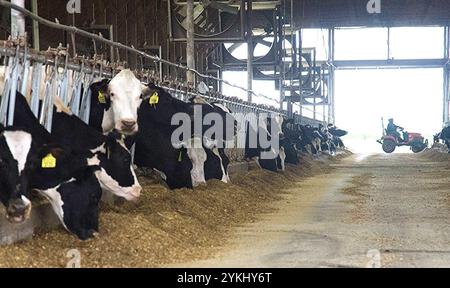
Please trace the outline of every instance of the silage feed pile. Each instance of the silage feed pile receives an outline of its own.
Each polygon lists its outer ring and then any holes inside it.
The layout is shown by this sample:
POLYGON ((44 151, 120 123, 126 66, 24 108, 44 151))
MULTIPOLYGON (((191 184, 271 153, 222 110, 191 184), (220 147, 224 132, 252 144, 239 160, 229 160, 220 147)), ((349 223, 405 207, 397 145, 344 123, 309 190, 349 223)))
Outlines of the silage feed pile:
POLYGON ((419 154, 422 157, 429 160, 438 161, 446 161, 450 160, 450 154, 446 151, 449 151, 444 149, 440 147, 438 149, 434 148, 427 149, 419 154))
POLYGON ((306 177, 330 171, 329 164, 349 155, 351 153, 343 153, 334 158, 323 156, 320 161, 305 157, 300 166, 288 166, 287 171, 282 173, 275 173, 259 170, 255 170, 232 177, 232 184, 227 184, 217 181, 208 182, 208 186, 203 186, 193 190, 183 189, 172 191, 146 177, 139 177, 143 188, 142 195, 138 203, 126 203, 114 206, 102 204, 100 222, 100 232, 97 238, 81 242, 61 228, 48 232, 40 231, 30 240, 10 246, 0 247, 0 267, 65 267, 73 256, 73 249, 77 249, 81 255, 80 263, 82 267, 158 267, 172 263, 179 263, 207 258, 216 253, 230 240, 232 228, 238 225, 255 221, 259 215, 272 210, 274 201, 282 199, 284 192, 306 177))

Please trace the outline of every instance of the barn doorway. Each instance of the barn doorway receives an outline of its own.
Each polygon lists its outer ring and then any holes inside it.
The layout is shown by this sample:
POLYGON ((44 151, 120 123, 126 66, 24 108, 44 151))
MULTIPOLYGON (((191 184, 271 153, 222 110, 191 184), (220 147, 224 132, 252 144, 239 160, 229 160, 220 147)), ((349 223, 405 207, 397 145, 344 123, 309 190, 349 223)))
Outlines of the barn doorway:
MULTIPOLYGON (((434 69, 428 68, 426 69, 375 69, 341 70, 336 71, 336 100, 335 104, 336 114, 336 123, 339 127, 343 127, 352 132, 345 140, 347 145, 355 152, 381 152, 381 147, 375 140, 380 138, 382 131, 381 120, 382 116, 386 125, 389 118, 394 118, 397 125, 404 127, 407 131, 423 133, 426 138, 432 141, 432 135, 438 132, 442 127, 443 93, 443 70, 439 68, 434 69)), ((408 147, 400 147, 397 152, 409 152, 408 147)))

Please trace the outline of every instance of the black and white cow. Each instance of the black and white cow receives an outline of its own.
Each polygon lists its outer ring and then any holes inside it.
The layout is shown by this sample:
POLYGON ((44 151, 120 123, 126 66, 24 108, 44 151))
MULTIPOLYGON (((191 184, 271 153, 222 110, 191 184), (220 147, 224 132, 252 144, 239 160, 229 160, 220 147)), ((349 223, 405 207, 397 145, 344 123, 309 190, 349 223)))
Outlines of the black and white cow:
POLYGON ((314 156, 318 156, 318 154, 322 151, 321 147, 322 137, 319 132, 318 128, 315 128, 310 125, 300 125, 299 128, 301 129, 302 135, 302 139, 301 144, 304 150, 308 153, 313 155, 314 156))
POLYGON ((450 126, 447 126, 446 128, 445 126, 439 134, 440 139, 444 141, 445 144, 449 147, 450 147, 450 126))
POLYGON ((205 180, 218 179, 225 183, 229 182, 228 167, 230 161, 224 150, 226 149, 227 143, 234 142, 237 134, 237 122, 232 113, 227 107, 220 103, 215 102, 211 103, 206 102, 203 98, 197 96, 190 99, 190 103, 193 107, 194 111, 193 128, 192 134, 195 136, 200 136, 204 140, 203 147, 207 154, 207 158, 205 162, 205 180), (195 131, 195 121, 201 121, 201 135, 196 135, 199 131, 195 131), (213 133, 211 132, 215 125, 219 125, 215 122, 221 122, 222 127, 213 133), (209 130, 211 135, 207 135, 209 130))
POLYGON ((147 97, 144 91, 148 91, 147 87, 140 82, 135 76, 131 70, 125 69, 120 72, 111 80, 106 79, 93 84, 89 87, 92 93, 89 125, 97 129, 102 132, 108 132, 114 129, 125 135, 133 135, 137 133, 138 129, 137 112, 143 98, 147 97))
POLYGON ((280 141, 280 146, 283 147, 285 155, 286 155, 285 162, 290 164, 297 165, 300 163, 298 152, 299 152, 295 144, 300 140, 300 135, 299 131, 295 131, 295 124, 294 119, 287 119, 283 121, 282 130, 282 135, 280 141))
POLYGON ((39 150, 34 168, 31 172, 31 176, 30 182, 33 189, 45 197, 50 203, 55 213, 64 227, 69 231, 77 235, 81 240, 85 240, 94 236, 99 230, 98 217, 99 219, 99 204, 102 194, 102 190, 95 174, 101 169, 97 166, 88 166, 86 160, 82 158, 66 147, 58 145, 43 145, 39 150), (46 166, 42 164, 49 156, 55 159, 55 165, 46 166))
POLYGON ((173 116, 179 113, 187 117, 187 121, 192 122, 189 128, 194 127, 194 104, 186 103, 173 97, 163 89, 150 84, 144 94, 151 96, 142 102, 138 114, 139 124, 141 128, 136 137, 136 145, 135 164, 140 167, 147 167, 158 171, 171 189, 186 187, 191 188, 200 185, 210 179, 217 179, 228 182, 228 175, 225 167, 228 165, 229 161, 224 152, 213 145, 207 146, 199 135, 189 134, 187 139, 172 139, 172 134, 179 127, 171 124, 173 116))
MULTIPOLYGON (((50 135, 42 126, 34 125, 34 131, 39 131, 33 135, 38 143, 58 143, 71 148, 77 154, 87 159, 89 165, 99 166, 100 170, 95 173, 101 185, 103 191, 112 193, 129 201, 136 200, 139 196, 142 189, 138 181, 131 163, 131 154, 124 142, 124 136, 115 131, 113 131, 105 135, 84 123, 82 120, 71 114, 70 110, 66 107, 56 97, 52 125, 52 132, 50 135)), ((19 97, 16 101, 20 117, 16 117, 15 123, 22 126, 29 125, 28 121, 37 122, 29 107, 24 97, 19 97)))
POLYGON ((52 135, 57 138, 60 143, 70 147, 79 154, 90 154, 87 161, 91 165, 98 165, 101 169, 97 174, 97 176, 103 191, 112 193, 129 201, 136 200, 140 195, 142 188, 138 181, 132 165, 132 159, 131 154, 125 144, 125 136, 114 130, 104 135, 86 124, 77 117, 71 114, 70 110, 58 103, 53 114, 52 135))
POLYGON ((321 136, 321 149, 322 151, 328 153, 326 154, 332 155, 336 153, 336 146, 334 142, 333 136, 326 127, 325 127, 321 124, 319 124, 318 130, 321 136))
POLYGON ((149 89, 152 89, 153 98, 154 104, 150 104, 150 98, 143 101, 138 112, 138 120, 140 129, 135 138, 136 142, 135 163, 138 167, 147 167, 159 172, 162 178, 170 189, 189 188, 193 187, 191 172, 193 165, 189 157, 187 148, 180 144, 175 147, 170 139, 175 128, 171 124, 172 116, 178 113, 182 113, 191 114, 191 107, 185 103, 173 97, 160 88, 150 86, 149 89))
POLYGON ((21 127, 32 136, 33 144, 36 149, 33 162, 30 166, 29 179, 29 185, 30 189, 37 191, 49 200, 53 209, 66 229, 75 234, 80 238, 84 240, 93 236, 98 229, 98 207, 102 192, 96 176, 100 169, 97 165, 88 165, 88 155, 77 153, 68 146, 61 145, 58 139, 47 131, 34 116, 23 96, 17 93, 14 120, 15 125, 21 127))
MULTIPOLYGON (((450 126, 447 126, 442 129, 442 130, 438 135, 439 139, 443 140, 444 144, 446 145, 449 150, 450 148, 450 126)), ((450 154, 450 149, 449 152, 450 154)))
POLYGON ((345 148, 345 146, 341 138, 342 137, 346 136, 348 133, 348 131, 340 129, 339 129, 335 126, 333 124, 329 124, 328 126, 328 130, 331 135, 333 135, 332 141, 337 148, 345 148))
POLYGON ((263 169, 275 172, 285 169, 285 164, 286 154, 283 146, 280 146, 280 139, 283 139, 282 128, 284 118, 277 114, 273 119, 260 117, 256 127, 249 122, 246 125, 246 133, 245 156, 246 160, 255 159, 260 166, 263 169), (271 144, 266 147, 259 141, 262 139, 272 142, 276 140, 277 137, 278 139, 277 143, 278 147, 273 147, 271 144), (271 125, 272 121, 274 122, 274 126, 271 125))
POLYGON ((22 130, 10 127, 6 129, 0 123, 0 200, 6 208, 6 218, 13 223, 21 223, 29 218, 32 206, 30 200, 29 173, 28 164, 33 161, 30 158, 32 154, 32 138, 30 134, 22 130))

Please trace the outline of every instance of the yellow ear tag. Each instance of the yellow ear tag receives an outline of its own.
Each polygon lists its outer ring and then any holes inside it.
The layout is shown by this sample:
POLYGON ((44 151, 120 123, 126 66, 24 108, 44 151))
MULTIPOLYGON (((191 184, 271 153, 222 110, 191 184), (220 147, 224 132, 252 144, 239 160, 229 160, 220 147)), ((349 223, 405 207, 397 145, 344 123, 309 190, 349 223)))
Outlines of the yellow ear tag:
POLYGON ((178 160, 178 162, 182 162, 182 150, 180 150, 178 160))
POLYGON ((41 163, 42 168, 47 169, 56 168, 57 161, 55 157, 50 153, 42 159, 42 165, 41 163))
POLYGON ((154 92, 150 98, 149 100, 149 104, 152 105, 157 105, 159 102, 159 96, 157 92, 154 92))
POLYGON ((101 92, 99 91, 98 95, 98 99, 99 103, 104 104, 106 104, 106 99, 105 95, 101 92))

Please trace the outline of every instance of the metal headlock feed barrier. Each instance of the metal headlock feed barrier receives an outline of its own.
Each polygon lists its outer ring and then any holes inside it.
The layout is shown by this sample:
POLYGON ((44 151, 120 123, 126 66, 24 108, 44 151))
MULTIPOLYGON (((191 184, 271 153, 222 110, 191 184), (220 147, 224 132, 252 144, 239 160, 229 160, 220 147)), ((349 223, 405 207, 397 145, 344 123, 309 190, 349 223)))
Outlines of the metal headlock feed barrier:
MULTIPOLYGON (((47 130, 51 131, 52 113, 54 96, 58 96, 64 104, 68 106, 74 114, 80 117, 85 122, 89 122, 91 91, 82 87, 88 87, 98 78, 113 78, 115 74, 124 67, 116 63, 106 63, 101 59, 87 59, 83 57, 70 57, 68 49, 61 47, 44 51, 36 51, 29 49, 26 39, 0 41, 0 55, 4 56, 5 77, 3 91, 0 84, 0 90, 3 96, 0 105, 0 122, 9 125, 13 124, 15 98, 17 90, 29 98, 30 106, 34 114, 38 117, 40 122, 47 130), (43 104, 39 112, 39 104, 40 96, 43 96, 43 104)), ((153 82, 171 92, 173 96, 185 101, 191 96, 200 96, 209 101, 219 102, 224 104, 237 114, 257 113, 278 113, 287 115, 286 111, 263 105, 258 105, 243 101, 237 98, 224 96, 215 92, 200 93, 175 80, 164 81, 154 71, 144 70, 134 72, 143 83, 153 82)), ((113 47, 135 53, 141 57, 150 59, 157 63, 162 63, 175 68, 193 72, 202 79, 217 81, 260 97, 279 103, 277 100, 233 84, 223 79, 201 73, 196 70, 146 53, 118 42, 111 41, 102 37, 77 28, 50 21, 39 16, 26 9, 6 1, 0 0, 0 5, 16 10, 44 25, 76 34, 104 43, 113 47)), ((302 117, 297 119, 298 123, 313 124, 321 123, 318 121, 302 117)), ((241 129, 245 129, 245 123, 241 125, 241 129)))

